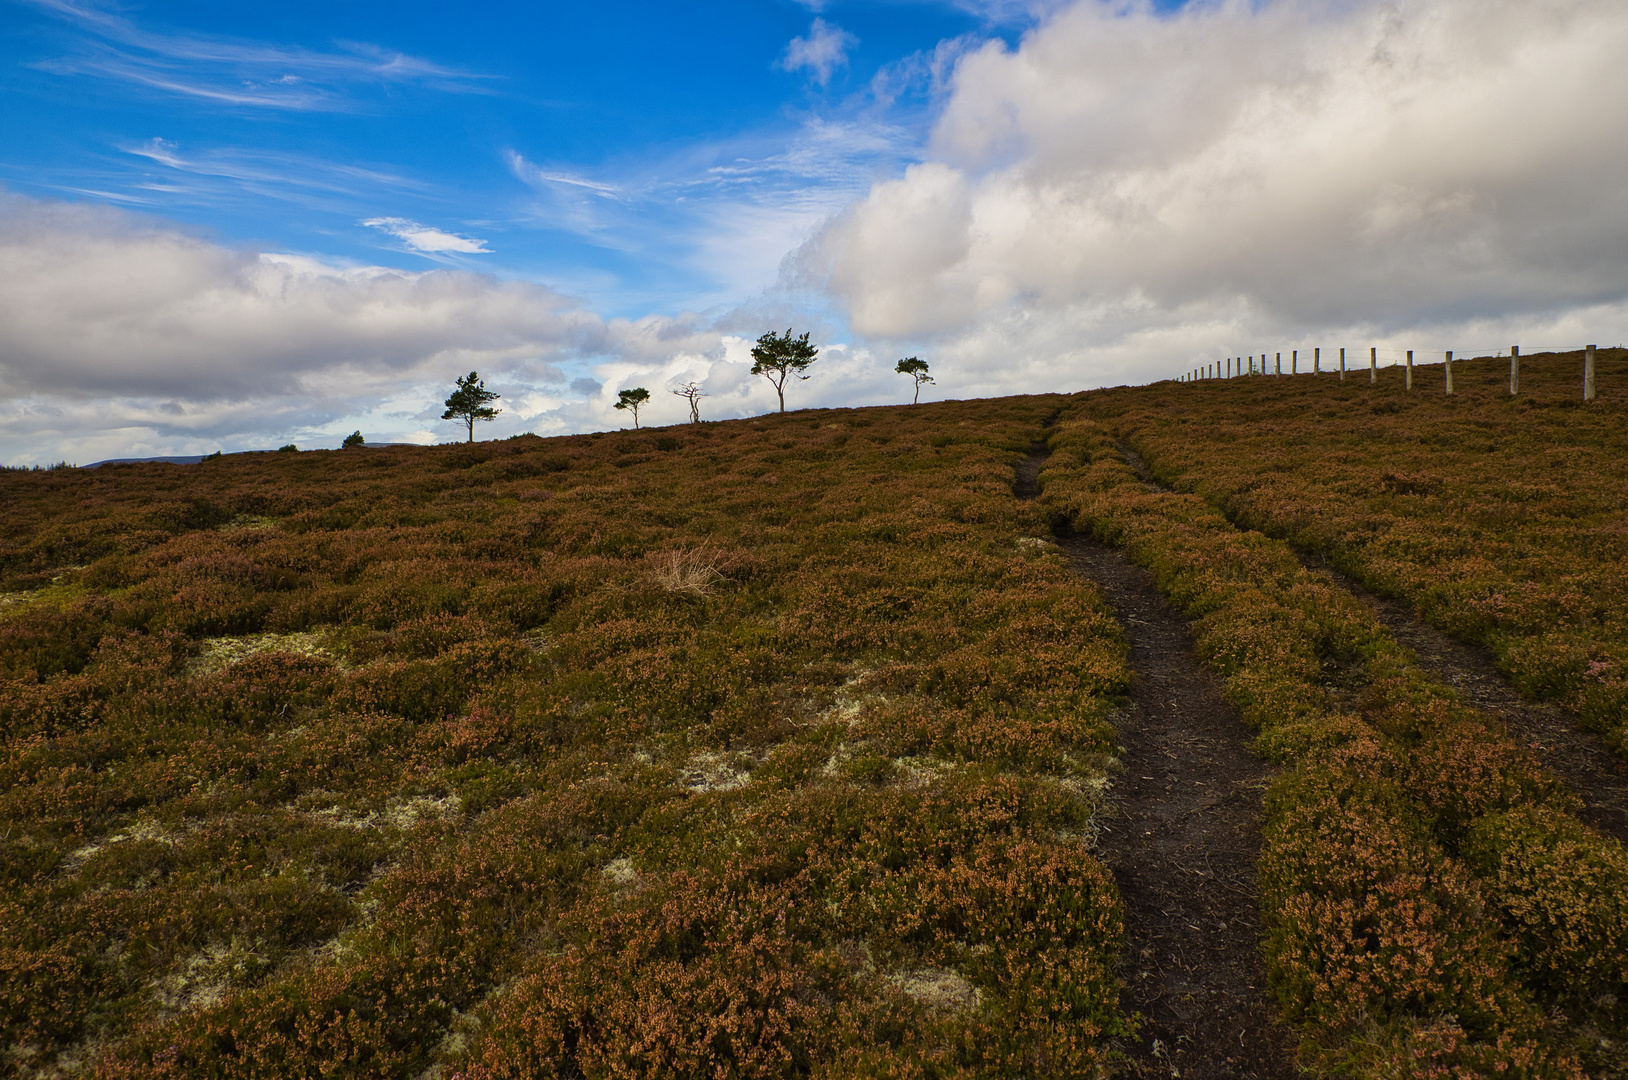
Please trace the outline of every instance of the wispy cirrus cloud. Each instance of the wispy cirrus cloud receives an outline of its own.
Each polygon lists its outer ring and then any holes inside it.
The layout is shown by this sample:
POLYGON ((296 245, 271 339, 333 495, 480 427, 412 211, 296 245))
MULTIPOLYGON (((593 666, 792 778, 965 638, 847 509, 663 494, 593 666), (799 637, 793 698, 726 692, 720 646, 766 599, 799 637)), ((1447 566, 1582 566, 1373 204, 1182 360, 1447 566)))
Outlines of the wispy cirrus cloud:
POLYGON ((56 74, 95 76, 138 84, 155 90, 236 106, 304 111, 353 108, 352 89, 362 85, 414 83, 452 92, 483 92, 486 75, 452 68, 368 43, 342 42, 332 52, 190 33, 169 34, 147 30, 119 12, 74 0, 27 0, 51 12, 85 35, 71 53, 33 65, 56 74))
POLYGON ((491 253, 485 245, 486 241, 453 234, 402 217, 375 217, 359 222, 365 226, 377 229, 402 241, 413 250, 423 253, 448 253, 481 254, 491 253))

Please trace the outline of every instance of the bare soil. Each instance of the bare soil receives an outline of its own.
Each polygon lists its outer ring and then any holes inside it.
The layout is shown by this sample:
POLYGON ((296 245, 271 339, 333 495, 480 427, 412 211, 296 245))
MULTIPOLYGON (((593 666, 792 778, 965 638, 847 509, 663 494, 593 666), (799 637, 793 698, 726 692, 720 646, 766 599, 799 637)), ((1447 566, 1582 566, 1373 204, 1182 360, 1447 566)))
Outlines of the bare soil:
POLYGON ((1194 1079, 1294 1077, 1292 1042, 1266 998, 1255 869, 1259 853, 1261 800, 1272 769, 1249 750, 1250 733, 1222 696, 1220 680, 1196 662, 1188 622, 1165 604, 1148 574, 1119 551, 1080 536, 1058 538, 1079 572, 1097 584, 1128 634, 1134 678, 1128 703, 1118 725, 1124 774, 1116 780, 1112 816, 1102 826, 1098 844, 1127 905, 1127 946, 1124 956, 1125 1006, 1146 1018, 1137 1041, 1124 1049, 1130 1059, 1127 1076, 1194 1079))
MULTIPOLYGON (((1148 573, 1119 551, 1083 536, 1063 535, 1057 540, 1080 573, 1098 585, 1128 635, 1134 682, 1118 724, 1122 773, 1115 780, 1111 811, 1101 825, 1097 848, 1113 872, 1126 905, 1127 939, 1123 955, 1124 1007, 1144 1020, 1136 1039, 1124 1046, 1127 1077, 1196 1080, 1289 1078, 1299 1075, 1293 1063, 1293 1039, 1266 998, 1255 869, 1259 853, 1261 802, 1272 768, 1250 751, 1251 734, 1223 698, 1220 680, 1197 663, 1188 622, 1164 602, 1148 573)), ((1032 498, 1045 451, 1039 447, 1017 470, 1017 497, 1032 498)))

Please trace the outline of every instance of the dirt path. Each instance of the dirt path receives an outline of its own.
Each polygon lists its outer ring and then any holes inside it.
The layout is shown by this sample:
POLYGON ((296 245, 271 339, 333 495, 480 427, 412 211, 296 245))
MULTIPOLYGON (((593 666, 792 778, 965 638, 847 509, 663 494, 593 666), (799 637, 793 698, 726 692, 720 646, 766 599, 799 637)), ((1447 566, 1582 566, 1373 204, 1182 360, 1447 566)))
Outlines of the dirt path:
MULTIPOLYGON (((1326 575, 1371 607, 1384 627, 1402 644, 1414 652, 1421 668, 1441 683, 1455 688, 1467 703, 1501 718, 1511 736, 1532 746, 1546 766, 1580 797, 1586 806, 1578 817, 1602 832, 1628 844, 1628 764, 1606 747, 1598 736, 1579 727, 1575 719, 1554 705, 1522 699, 1486 650, 1454 640, 1421 620, 1407 604, 1378 596, 1316 555, 1295 549, 1296 557, 1309 569, 1326 575)), ((1145 462, 1124 444, 1119 445, 1126 459, 1150 487, 1154 483, 1145 462)))
POLYGON ((1014 494, 1021 502, 1035 499, 1039 495, 1038 475, 1049 453, 1046 443, 1040 439, 1031 444, 1030 454, 1015 466, 1014 494))
POLYGON ((1058 540, 1080 573, 1098 584, 1128 634, 1134 678, 1128 706, 1118 725, 1125 774, 1116 780, 1115 814, 1104 826, 1098 843, 1127 904, 1126 1007, 1147 1019, 1137 1044, 1128 1048, 1135 1078, 1274 1078, 1295 1076, 1289 1034, 1276 1024, 1264 992, 1255 868, 1259 853, 1258 820, 1269 767, 1248 750, 1249 733, 1221 694, 1220 680, 1197 664, 1187 622, 1164 603, 1147 572, 1133 565, 1120 551, 1081 537, 1063 537, 1058 540))
MULTIPOLYGON (((1084 537, 1064 535, 1057 539, 1079 573, 1098 584, 1127 634, 1134 677, 1129 702, 1117 724, 1124 774, 1115 778, 1112 814, 1102 825, 1098 847, 1118 884, 1127 907, 1124 1008, 1145 1018, 1136 1043, 1123 1048, 1131 1061, 1125 1075, 1142 1080, 1296 1077, 1291 1039, 1265 997, 1255 876, 1262 794, 1271 769, 1249 751, 1249 733, 1222 695, 1219 679, 1197 664, 1188 623, 1162 600, 1149 574, 1129 561, 1122 552, 1084 537)), ((1044 446, 1018 467, 1017 497, 1033 498, 1044 446)))

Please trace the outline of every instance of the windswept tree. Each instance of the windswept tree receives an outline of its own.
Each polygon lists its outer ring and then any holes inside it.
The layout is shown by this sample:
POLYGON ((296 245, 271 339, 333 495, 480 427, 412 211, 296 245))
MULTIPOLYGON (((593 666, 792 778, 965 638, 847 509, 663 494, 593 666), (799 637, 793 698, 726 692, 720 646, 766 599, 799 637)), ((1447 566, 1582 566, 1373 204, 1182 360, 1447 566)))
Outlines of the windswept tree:
POLYGON ((475 371, 471 371, 467 377, 460 377, 456 380, 457 388, 445 401, 446 409, 441 419, 456 419, 466 422, 468 429, 468 442, 473 442, 473 423, 477 420, 491 421, 502 411, 491 407, 488 403, 501 397, 497 393, 486 390, 484 384, 475 371))
POLYGON ((700 397, 708 396, 701 388, 698 383, 691 381, 669 391, 671 393, 687 400, 689 406, 691 423, 695 425, 700 425, 698 402, 700 397))
POLYGON ((618 400, 613 407, 619 410, 630 410, 634 420, 635 428, 639 429, 639 409, 650 400, 650 394, 647 389, 640 387, 619 391, 618 400))
POLYGON ((932 384, 935 380, 930 376, 928 363, 915 357, 908 357, 898 361, 895 369, 897 373, 905 374, 912 377, 915 385, 914 390, 913 403, 919 403, 919 396, 920 388, 925 384, 932 384))
POLYGON ((771 332, 760 337, 751 351, 754 363, 750 373, 766 377, 776 389, 779 400, 779 412, 785 413, 784 387, 788 378, 794 376, 802 381, 810 378, 804 373, 817 357, 819 349, 809 343, 809 332, 794 338, 789 327, 783 335, 771 332))
POLYGON ((365 446, 365 440, 360 431, 358 430, 343 439, 342 448, 352 448, 365 446))

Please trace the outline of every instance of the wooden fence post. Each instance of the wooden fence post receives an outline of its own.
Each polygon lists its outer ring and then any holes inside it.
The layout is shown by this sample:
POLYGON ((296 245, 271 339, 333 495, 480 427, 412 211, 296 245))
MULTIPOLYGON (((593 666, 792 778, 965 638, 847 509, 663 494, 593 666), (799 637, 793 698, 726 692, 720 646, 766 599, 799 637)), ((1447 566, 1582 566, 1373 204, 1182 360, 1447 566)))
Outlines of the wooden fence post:
POLYGON ((1339 381, 1344 382, 1346 371, 1346 350, 1343 346, 1339 351, 1339 381))
POLYGON ((1413 362, 1414 354, 1413 350, 1407 350, 1406 359, 1406 369, 1405 388, 1410 392, 1413 385, 1413 362))
POLYGON ((1454 393, 1453 384, 1452 362, 1453 354, 1450 350, 1445 352, 1445 393, 1450 395, 1454 393))
POLYGON ((1298 350, 1292 350, 1291 365, 1292 363, 1291 375, 1298 375, 1298 350))
POLYGON ((1281 375, 1281 352, 1277 352, 1275 355, 1275 362, 1274 373, 1277 377, 1281 375))
POLYGON ((1519 346, 1511 346, 1509 385, 1509 394, 1514 397, 1518 392, 1520 351, 1519 346))
POLYGON ((1595 400, 1595 369, 1596 345, 1588 345, 1585 350, 1584 371, 1584 401, 1590 401, 1595 400))
POLYGON ((1314 348, 1314 374, 1320 374, 1320 347, 1314 348))
POLYGON ((1371 347, 1370 352, 1370 383, 1373 384, 1377 382, 1377 347, 1371 347))

